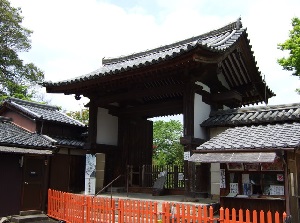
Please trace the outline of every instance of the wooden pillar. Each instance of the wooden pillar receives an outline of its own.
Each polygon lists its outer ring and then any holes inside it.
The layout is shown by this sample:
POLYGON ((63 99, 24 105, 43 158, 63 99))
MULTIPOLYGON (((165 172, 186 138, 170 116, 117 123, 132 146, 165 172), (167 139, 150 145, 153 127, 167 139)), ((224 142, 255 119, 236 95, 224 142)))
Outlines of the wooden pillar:
POLYGON ((91 98, 89 109, 89 118, 88 135, 87 143, 88 145, 88 149, 92 150, 92 154, 94 152, 93 150, 95 149, 97 134, 97 120, 98 108, 95 104, 91 98))
MULTIPOLYGON (((183 100, 183 129, 184 127, 183 136, 185 138, 190 138, 190 139, 194 138, 194 107, 195 91, 194 84, 191 80, 187 80, 184 91, 183 100)), ((185 195, 188 196, 193 196, 194 192, 194 171, 193 164, 188 162, 186 159, 184 162, 184 166, 185 188, 185 195)), ((193 147, 190 140, 190 142, 184 145, 184 150, 185 154, 187 152, 191 154, 193 147)))

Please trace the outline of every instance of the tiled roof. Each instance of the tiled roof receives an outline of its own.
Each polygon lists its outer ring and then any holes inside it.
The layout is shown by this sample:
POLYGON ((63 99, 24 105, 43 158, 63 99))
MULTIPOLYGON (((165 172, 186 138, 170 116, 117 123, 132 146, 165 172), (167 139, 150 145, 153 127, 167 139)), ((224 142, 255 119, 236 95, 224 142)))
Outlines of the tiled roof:
POLYGON ((300 103, 295 103, 293 104, 275 105, 240 108, 236 109, 222 110, 215 112, 210 113, 210 117, 201 124, 202 127, 231 126, 250 125, 257 124, 278 123, 287 122, 300 121, 300 103))
POLYGON ((83 147, 85 143, 85 142, 80 140, 71 138, 57 137, 52 137, 56 142, 57 140, 57 144, 60 145, 67 146, 78 147, 83 148, 83 147))
POLYGON ((47 155, 52 155, 54 151, 45 149, 41 150, 39 149, 35 149, 23 148, 17 147, 1 146, 0 144, 0 152, 7 153, 11 153, 26 154, 30 154, 47 155))
POLYGON ((30 148, 41 149, 52 149, 56 148, 54 145, 55 141, 47 136, 35 133, 32 133, 14 124, 7 118, 0 116, 0 145, 3 146, 21 147, 22 148, 26 147, 30 148))
POLYGON ((212 138, 208 141, 198 147, 197 149, 202 150, 219 150, 223 151, 228 150, 256 149, 270 149, 293 148, 298 148, 300 145, 300 123, 293 123, 277 124, 273 125, 269 124, 267 125, 251 126, 247 126, 230 128, 215 137, 212 138))
POLYGON ((227 50, 234 45, 241 36, 246 35, 247 37, 246 29, 242 28, 242 24, 239 18, 238 20, 223 27, 219 29, 194 37, 172 44, 138 53, 127 56, 109 59, 103 59, 102 63, 104 63, 102 67, 86 75, 63 81, 54 83, 48 82, 43 83, 43 86, 47 87, 50 86, 55 86, 66 85, 72 83, 80 82, 88 80, 97 79, 98 77, 116 74, 126 71, 131 70, 138 68, 147 66, 171 59, 177 57, 182 54, 186 53, 198 47, 205 49, 212 52, 223 52, 227 50))
POLYGON ((11 107, 20 111, 28 115, 33 118, 37 119, 50 121, 62 123, 71 125, 80 126, 84 127, 85 125, 82 123, 59 111, 58 107, 54 106, 40 104, 19 99, 14 98, 10 98, 4 102, 3 106, 6 106, 11 107))
POLYGON ((188 161, 206 163, 251 163, 265 163, 274 162, 276 156, 276 152, 263 152, 265 153, 257 152, 251 152, 246 153, 240 152, 238 153, 202 153, 204 154, 195 153, 190 157, 188 161))

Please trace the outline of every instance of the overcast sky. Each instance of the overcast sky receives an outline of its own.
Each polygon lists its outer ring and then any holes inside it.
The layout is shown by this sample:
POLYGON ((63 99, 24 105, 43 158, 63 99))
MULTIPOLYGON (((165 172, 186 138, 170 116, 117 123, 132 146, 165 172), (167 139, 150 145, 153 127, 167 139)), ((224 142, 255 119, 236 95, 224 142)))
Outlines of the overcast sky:
MULTIPOLYGON (((21 7, 24 18, 23 25, 33 31, 32 38, 32 49, 28 52, 21 55, 25 62, 32 62, 45 72, 45 78, 54 82, 84 75, 99 68, 103 57, 115 57, 141 51, 168 44, 194 36, 219 28, 232 22, 241 17, 243 26, 247 28, 248 37, 259 69, 265 77, 268 85, 277 96, 270 99, 268 104, 283 104, 299 102, 300 97, 294 90, 300 86, 299 78, 292 76, 290 72, 282 70, 282 67, 277 64, 277 58, 288 55, 277 49, 277 44, 285 41, 288 37, 288 32, 292 29, 291 22, 292 17, 300 17, 300 0, 294 0, 207 0, 61 0, 11 0, 13 7, 21 7)), ((73 96, 66 96, 59 94, 46 95, 51 104, 60 106, 65 110, 79 110, 87 100, 76 101, 73 96)))

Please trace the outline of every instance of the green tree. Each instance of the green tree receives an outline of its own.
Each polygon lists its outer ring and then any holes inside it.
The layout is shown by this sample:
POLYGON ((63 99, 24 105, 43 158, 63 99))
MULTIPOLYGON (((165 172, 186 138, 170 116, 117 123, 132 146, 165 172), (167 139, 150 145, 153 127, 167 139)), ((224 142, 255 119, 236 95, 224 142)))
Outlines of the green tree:
POLYGON ((182 135, 182 131, 183 127, 181 121, 171 120, 167 122, 161 120, 153 122, 153 164, 160 165, 168 165, 172 164, 179 165, 183 165, 183 151, 184 151, 183 147, 180 143, 180 138, 182 135))
POLYGON ((2 100, 9 96, 27 100, 30 100, 34 96, 35 92, 34 87, 44 80, 44 73, 32 63, 25 64, 19 57, 18 53, 23 52, 27 52, 31 47, 30 35, 32 34, 32 31, 26 28, 21 25, 23 18, 21 15, 21 9, 12 7, 9 1, 5 0, 0 0, 0 100, 2 100))
MULTIPOLYGON (((289 31, 289 39, 288 39, 283 43, 278 44, 278 48, 283 51, 288 50, 289 52, 289 56, 278 59, 278 63, 282 66, 284 70, 292 71, 293 73, 292 74, 296 76, 300 76, 300 19, 296 17, 292 18, 292 30, 289 31)), ((296 90, 299 92, 299 89, 296 90)))
POLYGON ((65 113, 69 116, 81 122, 86 125, 88 125, 89 119, 89 109, 83 109, 80 111, 72 111, 65 113))

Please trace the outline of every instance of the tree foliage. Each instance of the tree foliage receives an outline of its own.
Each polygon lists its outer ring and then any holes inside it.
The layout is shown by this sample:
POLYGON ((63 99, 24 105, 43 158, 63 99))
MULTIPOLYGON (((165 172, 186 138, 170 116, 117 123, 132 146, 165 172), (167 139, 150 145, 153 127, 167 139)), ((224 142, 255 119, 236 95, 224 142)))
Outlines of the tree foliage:
POLYGON ((89 109, 83 109, 79 111, 72 111, 65 113, 76 120, 80 121, 81 122, 86 125, 90 124, 89 123, 89 109))
POLYGON ((157 165, 168 165, 172 164, 177 165, 183 165, 183 151, 184 151, 183 147, 180 143, 180 138, 182 135, 182 131, 183 127, 181 121, 171 120, 167 122, 161 120, 153 122, 153 163, 157 165))
POLYGON ((19 57, 18 53, 23 52, 27 52, 31 47, 30 35, 32 34, 32 31, 26 28, 21 25, 23 18, 21 15, 21 9, 12 7, 9 1, 5 0, 0 0, 0 88, 0 100, 2 100, 9 96, 27 100, 32 98, 35 92, 33 87, 44 80, 44 73, 32 63, 25 64, 19 57))
MULTIPOLYGON (((282 66, 284 70, 292 71, 293 73, 292 74, 296 76, 300 76, 300 19, 296 17, 295 16, 292 20, 292 25, 293 29, 289 31, 289 39, 288 39, 283 43, 278 44, 278 48, 283 51, 288 50, 289 52, 289 56, 278 59, 278 63, 282 66)), ((298 91, 299 93, 299 88, 298 91)))

